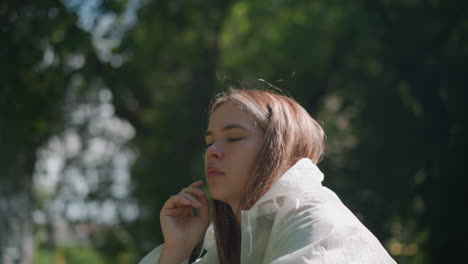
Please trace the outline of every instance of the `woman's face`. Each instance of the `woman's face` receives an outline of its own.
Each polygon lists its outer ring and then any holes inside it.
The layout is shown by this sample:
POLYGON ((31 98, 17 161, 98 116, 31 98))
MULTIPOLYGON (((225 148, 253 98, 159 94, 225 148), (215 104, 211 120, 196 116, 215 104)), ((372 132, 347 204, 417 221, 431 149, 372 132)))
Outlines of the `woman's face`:
POLYGON ((209 188, 210 194, 213 199, 224 201, 230 205, 234 211, 238 208, 240 200, 245 191, 246 184, 249 179, 249 173, 258 154, 263 144, 264 134, 262 130, 252 117, 231 103, 226 103, 221 105, 211 114, 205 139, 207 146, 205 154, 205 173, 209 188))

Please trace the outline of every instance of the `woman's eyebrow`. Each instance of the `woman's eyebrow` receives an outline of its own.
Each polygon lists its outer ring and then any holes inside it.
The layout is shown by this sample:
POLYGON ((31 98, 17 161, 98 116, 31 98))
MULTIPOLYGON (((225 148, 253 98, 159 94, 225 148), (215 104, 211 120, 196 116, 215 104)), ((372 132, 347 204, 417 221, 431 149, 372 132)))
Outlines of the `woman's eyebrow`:
MULTIPOLYGON (((230 124, 225 126, 224 126, 222 130, 223 131, 225 131, 235 129, 248 130, 247 128, 239 124, 230 124)), ((207 136, 211 136, 213 133, 211 131, 207 131, 205 135, 205 137, 207 136)))

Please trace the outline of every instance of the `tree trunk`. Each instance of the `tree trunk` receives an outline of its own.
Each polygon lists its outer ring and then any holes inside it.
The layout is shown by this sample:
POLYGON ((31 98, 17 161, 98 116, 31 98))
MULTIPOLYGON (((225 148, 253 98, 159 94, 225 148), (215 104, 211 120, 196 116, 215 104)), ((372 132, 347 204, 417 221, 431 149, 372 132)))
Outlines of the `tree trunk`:
MULTIPOLYGON (((33 247, 32 225, 31 216, 31 194, 27 191, 23 191, 10 194, 7 192, 2 191, 0 195, 0 262, 4 264, 18 264, 16 263, 27 264, 32 263, 33 247)), ((2 186, 1 189, 7 188, 7 186, 2 186)))
POLYGON ((37 145, 25 140, 16 140, 12 134, 4 134, 0 146, 1 153, 0 154, 0 264, 28 264, 32 263, 34 245, 33 240, 32 210, 34 205, 33 200, 32 176, 36 159, 35 150, 37 145), (23 142, 23 147, 20 146, 23 142))

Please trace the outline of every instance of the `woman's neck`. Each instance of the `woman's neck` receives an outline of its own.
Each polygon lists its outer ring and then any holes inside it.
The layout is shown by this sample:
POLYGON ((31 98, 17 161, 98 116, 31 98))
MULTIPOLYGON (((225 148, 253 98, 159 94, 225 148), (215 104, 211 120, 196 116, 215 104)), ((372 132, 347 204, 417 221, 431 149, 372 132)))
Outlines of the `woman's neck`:
POLYGON ((235 201, 233 202, 228 202, 226 203, 230 206, 233 213, 236 219, 240 226, 242 220, 241 213, 239 209, 240 204, 239 201, 235 201))

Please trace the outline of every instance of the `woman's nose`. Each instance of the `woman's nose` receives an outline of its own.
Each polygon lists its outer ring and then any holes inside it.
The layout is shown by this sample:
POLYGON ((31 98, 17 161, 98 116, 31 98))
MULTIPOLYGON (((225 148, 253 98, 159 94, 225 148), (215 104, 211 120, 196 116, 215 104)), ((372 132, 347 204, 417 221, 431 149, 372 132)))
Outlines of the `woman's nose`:
POLYGON ((206 151, 206 158, 213 158, 219 160, 223 158, 223 152, 220 148, 219 146, 213 144, 209 146, 206 151))

